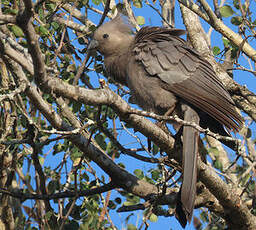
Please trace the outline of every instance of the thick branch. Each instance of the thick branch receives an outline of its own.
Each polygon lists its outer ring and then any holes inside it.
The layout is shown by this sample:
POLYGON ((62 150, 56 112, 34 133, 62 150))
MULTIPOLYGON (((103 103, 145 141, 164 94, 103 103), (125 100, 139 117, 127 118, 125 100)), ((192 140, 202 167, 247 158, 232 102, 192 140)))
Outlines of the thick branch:
POLYGON ((240 197, 236 192, 239 189, 230 187, 218 176, 216 174, 211 168, 200 161, 199 164, 199 175, 200 179, 206 186, 215 197, 219 200, 220 204, 224 207, 225 215, 224 217, 231 229, 251 230, 256 229, 256 217, 252 215, 250 211, 246 205, 242 201, 240 197))
POLYGON ((194 12, 201 17, 208 23, 217 31, 221 33, 224 36, 231 41, 236 45, 241 48, 242 51, 246 54, 255 62, 256 62, 256 50, 251 47, 247 42, 244 42, 244 39, 238 34, 233 31, 228 27, 219 19, 217 17, 211 9, 207 2, 204 0, 199 0, 202 5, 207 13, 207 18, 202 12, 199 7, 195 5, 192 1, 186 0, 178 0, 182 5, 186 6, 186 7, 194 12))
POLYGON ((211 63, 215 70, 218 76, 224 84, 227 89, 231 94, 237 106, 250 116, 256 121, 256 98, 255 94, 244 87, 235 82, 220 65, 216 62, 212 53, 211 49, 204 31, 200 23, 198 16, 184 6, 181 6, 181 9, 183 17, 184 23, 186 26, 188 32, 189 38, 191 42, 193 47, 197 50, 211 63))

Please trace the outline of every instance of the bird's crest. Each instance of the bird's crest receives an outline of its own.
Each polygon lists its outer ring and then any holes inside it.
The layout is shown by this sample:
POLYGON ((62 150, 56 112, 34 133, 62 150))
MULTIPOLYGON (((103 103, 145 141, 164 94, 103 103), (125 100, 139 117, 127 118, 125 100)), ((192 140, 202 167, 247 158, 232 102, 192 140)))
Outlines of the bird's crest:
POLYGON ((122 33, 126 33, 131 34, 133 30, 132 31, 133 27, 133 26, 128 17, 120 13, 116 14, 118 15, 111 21, 104 24, 106 25, 109 24, 110 26, 115 28, 118 31, 122 33))

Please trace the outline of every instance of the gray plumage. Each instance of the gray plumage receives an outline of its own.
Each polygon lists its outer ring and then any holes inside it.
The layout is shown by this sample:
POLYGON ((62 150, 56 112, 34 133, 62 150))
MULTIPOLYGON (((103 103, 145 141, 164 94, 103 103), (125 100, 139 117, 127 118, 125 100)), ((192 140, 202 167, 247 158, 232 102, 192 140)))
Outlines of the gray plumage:
MULTIPOLYGON (((93 39, 89 45, 89 49, 97 49, 104 57, 104 64, 108 75, 118 82, 129 87, 133 96, 137 104, 145 110, 154 112, 160 114, 165 114, 168 110, 178 114, 185 120, 195 122, 205 128, 209 128, 213 131, 218 132, 223 135, 227 135, 223 125, 229 130, 238 131, 242 123, 242 118, 236 111, 234 103, 230 96, 216 75, 211 65, 205 60, 194 50, 189 47, 179 36, 186 32, 179 29, 170 29, 158 27, 144 27, 134 36, 130 25, 124 21, 120 14, 116 18, 100 27, 95 31, 93 39)), ((196 192, 196 161, 198 149, 198 142, 199 132, 190 127, 183 127, 183 183, 180 196, 181 206, 177 211, 177 215, 182 226, 186 225, 187 220, 191 221, 193 213, 194 203, 196 192)))

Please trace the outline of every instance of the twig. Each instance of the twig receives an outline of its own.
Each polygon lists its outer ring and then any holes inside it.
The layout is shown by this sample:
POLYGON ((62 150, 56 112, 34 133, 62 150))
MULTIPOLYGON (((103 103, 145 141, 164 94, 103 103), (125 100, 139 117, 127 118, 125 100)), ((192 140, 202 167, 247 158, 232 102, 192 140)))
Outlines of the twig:
MULTIPOLYGON (((104 12, 96 8, 89 6, 89 8, 87 9, 94 11, 96 13, 103 15, 104 12)), ((112 19, 113 17, 114 16, 109 13, 107 13, 107 17, 108 17, 112 19)))
POLYGON ((110 1, 112 0, 107 0, 104 8, 104 12, 103 12, 102 16, 98 25, 99 28, 100 24, 101 26, 104 21, 105 17, 106 17, 108 12, 109 12, 110 8, 110 1))
POLYGON ((132 108, 131 108, 129 112, 130 113, 152 118, 161 121, 174 121, 185 126, 190 126, 194 128, 200 132, 213 137, 218 140, 222 140, 235 142, 238 145, 236 146, 240 146, 241 145, 241 141, 237 139, 230 137, 226 136, 222 136, 218 134, 212 132, 208 129, 205 129, 196 124, 192 122, 188 122, 181 119, 176 115, 172 116, 164 116, 158 115, 152 112, 148 112, 139 110, 132 108))
MULTIPOLYGON (((99 127, 100 129, 111 141, 121 152, 137 159, 145 162, 152 163, 160 163, 164 161, 163 159, 159 159, 152 157, 148 157, 142 156, 136 153, 136 149, 134 152, 133 150, 124 148, 114 136, 115 135, 111 135, 113 134, 108 131, 110 130, 108 130, 101 125, 99 127)), ((144 151, 144 148, 141 149, 144 151)))
POLYGON ((77 197, 75 196, 70 207, 69 208, 66 214, 62 219, 63 219, 60 227, 60 230, 63 230, 64 228, 65 223, 67 220, 75 205, 77 197))
POLYGON ((25 81, 21 81, 21 82, 18 88, 17 88, 10 93, 8 94, 4 94, 0 95, 0 102, 7 99, 10 100, 14 100, 15 96, 16 96, 21 93, 25 91, 27 87, 27 83, 25 81))
POLYGON ((163 16, 159 10, 160 9, 158 9, 155 7, 150 3, 148 2, 150 1, 146 1, 146 4, 150 7, 155 11, 157 12, 157 13, 161 18, 169 27, 173 27, 163 16))
POLYGON ((130 2, 127 0, 123 0, 123 2, 125 6, 125 8, 127 12, 129 18, 131 22, 135 27, 138 32, 140 29, 140 27, 137 22, 135 17, 134 16, 133 11, 131 7, 130 2))
POLYGON ((85 189, 76 192, 74 191, 67 191, 58 193, 50 194, 44 194, 30 193, 26 193, 19 191, 10 191, 4 188, 0 188, 0 193, 3 194, 9 195, 9 196, 23 200, 31 199, 36 200, 50 200, 64 198, 70 198, 88 196, 106 192, 113 189, 117 187, 113 182, 111 182, 107 184, 97 188, 95 188, 88 190, 83 190, 85 189))
POLYGON ((149 152, 148 148, 145 147, 142 143, 139 137, 130 132, 125 126, 123 122, 121 122, 122 127, 123 127, 126 132, 137 140, 137 141, 141 146, 148 154, 152 156, 153 155, 149 152))

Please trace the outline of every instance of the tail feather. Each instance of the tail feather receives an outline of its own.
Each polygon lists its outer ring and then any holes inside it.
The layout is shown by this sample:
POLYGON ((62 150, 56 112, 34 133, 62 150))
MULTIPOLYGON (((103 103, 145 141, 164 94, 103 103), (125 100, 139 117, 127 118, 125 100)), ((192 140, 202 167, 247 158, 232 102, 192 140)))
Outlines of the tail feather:
MULTIPOLYGON (((196 195, 197 166, 197 158, 198 148, 199 132, 195 128, 188 126, 183 126, 183 157, 182 161, 183 175, 183 180, 181 189, 180 194, 180 199, 177 204, 176 212, 178 216, 178 219, 182 226, 185 227, 188 220, 190 223, 193 215, 194 204, 196 195)), ((193 110, 190 106, 184 104, 184 120, 198 124, 200 120, 197 112, 193 110)))

